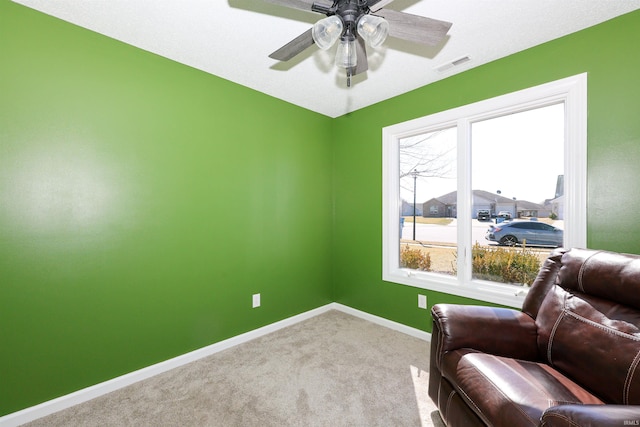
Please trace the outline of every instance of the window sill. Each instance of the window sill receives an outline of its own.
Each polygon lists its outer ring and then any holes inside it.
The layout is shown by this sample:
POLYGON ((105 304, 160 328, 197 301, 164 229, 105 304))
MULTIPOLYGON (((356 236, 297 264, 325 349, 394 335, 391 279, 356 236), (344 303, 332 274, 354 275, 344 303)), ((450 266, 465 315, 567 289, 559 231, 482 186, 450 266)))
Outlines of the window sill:
POLYGON ((409 269, 397 269, 394 273, 385 275, 382 280, 393 283, 411 286, 432 291, 444 293, 514 308, 521 309, 524 300, 530 288, 513 285, 505 284, 499 284, 487 281, 473 281, 462 283, 458 282, 455 277, 433 273, 424 273, 409 269))

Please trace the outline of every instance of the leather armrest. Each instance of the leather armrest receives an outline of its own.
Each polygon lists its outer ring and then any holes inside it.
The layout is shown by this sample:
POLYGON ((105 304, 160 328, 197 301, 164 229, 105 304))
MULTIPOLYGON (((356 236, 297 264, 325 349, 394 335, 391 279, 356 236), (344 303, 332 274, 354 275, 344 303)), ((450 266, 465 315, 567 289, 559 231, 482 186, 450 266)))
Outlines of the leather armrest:
POLYGON ((433 305, 432 312, 435 327, 439 333, 432 334, 441 342, 435 343, 438 347, 438 354, 462 348, 469 348, 490 354, 526 360, 538 360, 537 339, 537 328, 533 319, 528 315, 517 310, 493 307, 445 304, 433 305))
POLYGON ((611 405, 607 404, 599 405, 590 405, 568 404, 556 406, 549 408, 543 413, 540 425, 546 427, 561 427, 594 426, 603 427, 640 426, 640 406, 632 405, 611 405))

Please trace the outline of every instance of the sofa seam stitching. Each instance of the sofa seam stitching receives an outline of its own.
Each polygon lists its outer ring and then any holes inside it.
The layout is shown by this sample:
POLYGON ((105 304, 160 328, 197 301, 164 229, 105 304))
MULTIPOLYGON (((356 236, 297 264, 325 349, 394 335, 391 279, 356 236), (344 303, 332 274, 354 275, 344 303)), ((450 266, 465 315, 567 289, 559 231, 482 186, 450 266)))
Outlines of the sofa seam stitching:
MULTIPOLYGON (((496 391, 506 397, 508 402, 514 402, 498 387, 499 386, 481 371, 479 369, 477 372, 485 378, 489 382, 494 385, 496 391)), ((537 421, 532 418, 517 405, 512 403, 511 406, 515 408, 535 425, 537 425, 537 421)), ((473 404, 482 414, 482 412, 480 409, 466 393, 462 390, 461 390, 473 404)), ((503 364, 505 362, 499 361, 503 364)))
POLYGON ((623 393, 623 403, 629 405, 629 397, 632 379, 635 374, 637 366, 640 361, 640 352, 639 350, 629 367, 625 381, 623 393))
POLYGON ((550 334, 548 343, 547 348, 547 359, 550 365, 554 366, 552 358, 552 351, 553 343, 557 329, 561 321, 564 317, 567 311, 566 306, 566 296, 565 296, 562 307, 562 310, 558 316, 550 334))
POLYGON ((465 396, 470 403, 472 405, 475 407, 481 418, 488 420, 486 416, 483 412, 474 401, 464 390, 460 389, 458 389, 458 393, 459 393, 465 396))
MULTIPOLYGON (((569 316, 578 321, 582 322, 599 329, 605 332, 635 341, 640 341, 640 338, 633 335, 622 332, 593 321, 567 309, 566 306, 566 298, 561 315, 558 318, 553 328, 549 341, 548 354, 549 363, 553 366, 551 359, 551 350, 553 338, 562 318, 566 316, 569 316)), ((628 396, 631 383, 631 379, 635 373, 637 366, 640 361, 640 350, 634 358, 627 371, 627 376, 624 382, 622 399, 624 404, 628 404, 628 396)))
POLYGON ((589 261, 595 256, 601 253, 603 251, 599 251, 592 254, 585 259, 582 264, 578 273, 578 275, 577 279, 578 283, 577 283, 579 288, 582 292, 586 293, 583 282, 583 276, 584 276, 588 261, 589 261))
POLYGON ((450 406, 452 400, 457 391, 453 390, 449 393, 449 394, 446 405, 446 413, 449 414, 450 406))
POLYGON ((609 333, 616 335, 622 338, 626 338, 635 341, 640 341, 640 337, 620 331, 589 319, 574 312, 566 309, 565 313, 571 317, 577 320, 609 333))

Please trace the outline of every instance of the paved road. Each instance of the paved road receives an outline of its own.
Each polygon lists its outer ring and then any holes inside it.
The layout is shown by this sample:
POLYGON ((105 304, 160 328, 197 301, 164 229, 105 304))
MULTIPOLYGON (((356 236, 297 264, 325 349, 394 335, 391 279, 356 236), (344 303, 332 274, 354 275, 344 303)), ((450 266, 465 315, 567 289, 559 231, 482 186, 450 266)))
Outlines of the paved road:
MULTIPOLYGON (((449 225, 424 224, 416 223, 416 240, 427 242, 440 242, 454 244, 457 242, 457 219, 453 219, 449 225)), ((480 245, 495 245, 495 242, 490 242, 485 239, 485 235, 490 225, 495 223, 492 221, 480 221, 472 219, 472 242, 474 245, 477 241, 480 245)), ((402 239, 413 240, 413 222, 405 222, 402 232, 402 239)), ((555 225, 563 228, 562 221, 556 221, 555 225)))
MULTIPOLYGON (((457 220, 453 219, 451 223, 445 226, 441 225, 427 224, 416 223, 416 240, 434 242, 444 242, 453 244, 457 242, 457 220)), ((476 241, 482 245, 488 244, 488 241, 484 237, 489 227, 492 222, 485 221, 481 222, 474 219, 472 222, 472 242, 475 243, 476 241)), ((413 222, 405 222, 402 232, 402 239, 413 240, 413 222)))

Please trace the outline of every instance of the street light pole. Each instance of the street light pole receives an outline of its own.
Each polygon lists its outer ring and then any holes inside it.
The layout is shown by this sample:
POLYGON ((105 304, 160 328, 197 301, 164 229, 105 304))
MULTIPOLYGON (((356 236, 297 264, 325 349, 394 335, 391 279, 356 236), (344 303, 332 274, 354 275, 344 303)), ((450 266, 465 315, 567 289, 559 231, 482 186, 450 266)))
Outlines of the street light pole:
POLYGON ((413 239, 415 242, 416 238, 416 181, 418 173, 415 169, 412 173, 412 175, 414 180, 413 197, 414 197, 413 204, 413 239))

